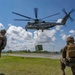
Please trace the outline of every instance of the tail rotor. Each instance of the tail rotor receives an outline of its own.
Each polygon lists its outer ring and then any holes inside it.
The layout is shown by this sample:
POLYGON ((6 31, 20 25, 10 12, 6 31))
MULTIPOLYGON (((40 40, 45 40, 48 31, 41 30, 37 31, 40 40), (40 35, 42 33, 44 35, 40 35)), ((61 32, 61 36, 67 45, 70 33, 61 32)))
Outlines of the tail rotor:
POLYGON ((68 14, 65 9, 61 10, 69 17, 71 21, 75 20, 69 15, 75 11, 75 9, 72 9, 68 14))

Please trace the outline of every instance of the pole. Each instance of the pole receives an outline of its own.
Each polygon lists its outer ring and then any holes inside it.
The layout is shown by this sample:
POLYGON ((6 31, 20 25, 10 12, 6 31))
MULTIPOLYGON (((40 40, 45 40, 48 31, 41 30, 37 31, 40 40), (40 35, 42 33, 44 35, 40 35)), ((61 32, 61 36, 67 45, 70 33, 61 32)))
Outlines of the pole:
POLYGON ((55 51, 54 48, 55 50, 55 45, 53 45, 53 52, 55 51))

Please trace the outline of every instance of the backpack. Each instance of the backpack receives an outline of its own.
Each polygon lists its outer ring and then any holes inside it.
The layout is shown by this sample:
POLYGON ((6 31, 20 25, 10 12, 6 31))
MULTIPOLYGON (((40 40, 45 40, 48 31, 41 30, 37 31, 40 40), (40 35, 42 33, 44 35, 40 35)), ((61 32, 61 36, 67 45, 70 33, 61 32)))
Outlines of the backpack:
POLYGON ((75 58, 75 44, 70 44, 72 45, 67 45, 66 56, 68 58, 75 58))

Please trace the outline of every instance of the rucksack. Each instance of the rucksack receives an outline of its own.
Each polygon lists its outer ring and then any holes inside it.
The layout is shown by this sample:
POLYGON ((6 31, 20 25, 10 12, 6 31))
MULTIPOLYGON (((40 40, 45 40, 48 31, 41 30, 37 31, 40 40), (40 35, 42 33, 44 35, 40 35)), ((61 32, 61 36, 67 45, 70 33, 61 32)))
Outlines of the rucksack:
POLYGON ((66 56, 68 58, 75 58, 75 44, 70 44, 72 45, 67 45, 66 56))

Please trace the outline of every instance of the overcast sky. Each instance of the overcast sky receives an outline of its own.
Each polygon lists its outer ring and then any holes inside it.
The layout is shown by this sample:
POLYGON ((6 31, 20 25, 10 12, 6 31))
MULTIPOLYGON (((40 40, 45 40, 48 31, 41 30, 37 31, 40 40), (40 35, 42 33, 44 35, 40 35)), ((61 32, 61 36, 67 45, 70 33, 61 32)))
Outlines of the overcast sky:
POLYGON ((68 35, 69 36, 71 35, 75 37, 75 16, 75 12, 71 14, 71 16, 74 20, 72 23, 70 20, 67 21, 66 26, 57 26, 53 28, 49 29, 51 30, 46 30, 43 32, 35 30, 31 31, 30 30, 26 31, 24 28, 27 22, 17 21, 12 20, 16 18, 24 19, 23 17, 16 15, 12 13, 13 11, 30 17, 35 18, 34 12, 34 8, 38 8, 38 18, 42 18, 56 13, 60 13, 61 14, 48 18, 44 20, 47 21, 53 22, 50 20, 57 20, 55 21, 54 22, 59 22, 60 22, 60 21, 64 16, 65 15, 63 11, 62 13, 62 10, 64 7, 67 12, 68 12, 72 9, 74 8, 75 10, 75 0, 70 0, 72 1, 68 0, 0 0, 0 29, 6 29, 7 31, 6 35, 8 40, 6 48, 7 50, 9 49, 13 50, 28 49, 33 50, 35 49, 35 45, 38 44, 43 44, 44 50, 48 50, 49 51, 53 50, 53 46, 55 51, 60 51, 61 48, 66 44, 65 39, 66 39, 68 35))

